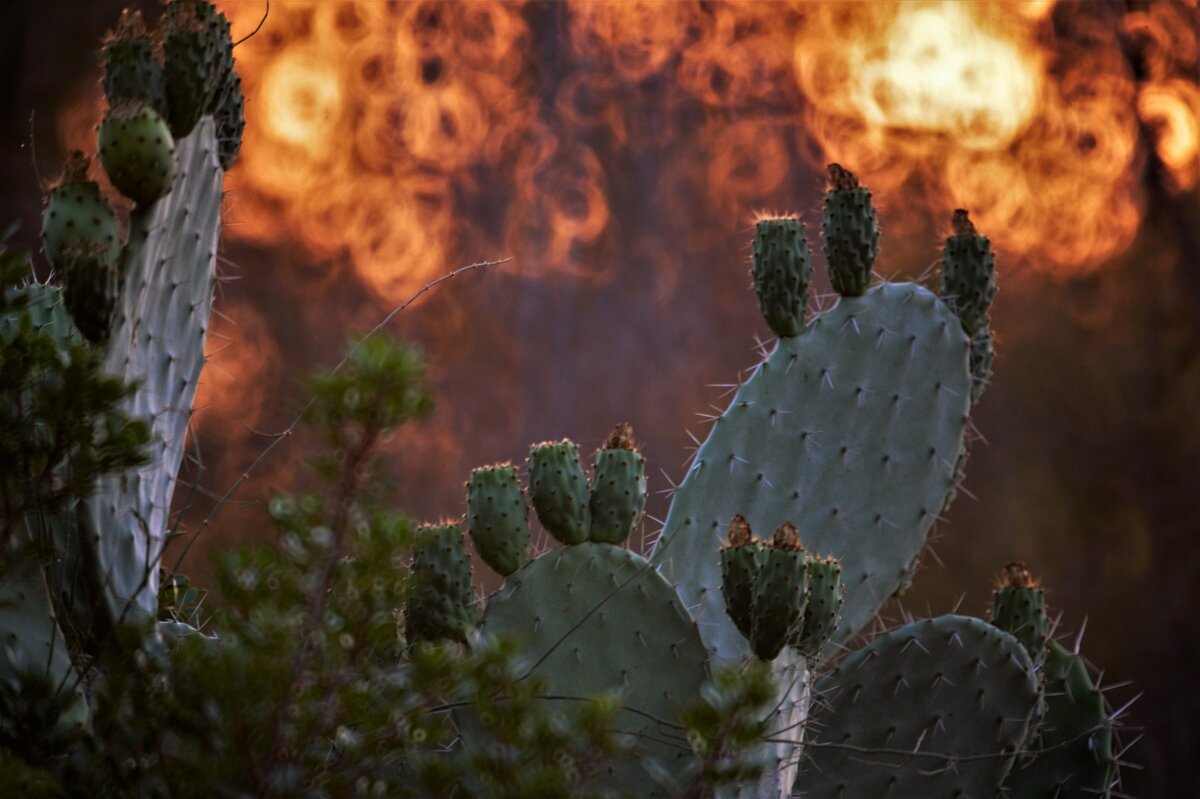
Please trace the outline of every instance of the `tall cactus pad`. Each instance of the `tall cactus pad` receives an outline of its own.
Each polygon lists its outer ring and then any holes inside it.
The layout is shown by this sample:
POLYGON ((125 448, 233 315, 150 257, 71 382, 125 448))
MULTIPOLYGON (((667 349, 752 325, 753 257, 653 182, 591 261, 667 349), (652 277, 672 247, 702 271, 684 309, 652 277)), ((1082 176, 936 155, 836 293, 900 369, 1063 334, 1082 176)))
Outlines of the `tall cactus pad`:
POLYGON ((1022 799, 1083 799, 1100 796, 1110 796, 1116 773, 1116 764, 1113 752, 1112 725, 1103 697, 1095 687, 1082 658, 1053 641, 1048 644, 1043 674, 1046 711, 1040 734, 1029 748, 1035 753, 1031 760, 1019 762, 1010 775, 1006 785, 1008 795, 1022 799))
POLYGON ((810 558, 806 566, 808 593, 804 607, 803 622, 798 634, 789 644, 796 648, 805 658, 816 659, 832 635, 840 618, 844 600, 840 563, 832 558, 820 559, 810 558))
POLYGON ((102 84, 105 95, 111 107, 123 101, 138 100, 149 104, 161 114, 165 111, 165 97, 163 67, 155 53, 155 45, 144 24, 140 10, 126 9, 122 13, 116 29, 106 37, 102 51, 104 70, 102 84))
MULTIPOLYGON (((545 680, 547 693, 569 713, 577 700, 603 693, 617 694, 625 709, 617 716, 617 727, 630 736, 638 756, 594 777, 580 790, 624 796, 652 797, 669 795, 652 778, 660 770, 679 775, 694 757, 673 723, 684 706, 698 695, 707 677, 707 655, 696 627, 671 586, 642 558, 622 548, 600 543, 586 543, 548 552, 509 577, 489 602, 479 631, 482 636, 511 636, 520 643, 522 658, 533 674, 545 680)), ((464 734, 464 745, 477 745, 478 737, 464 734)))
POLYGON ((869 190, 860 186, 856 177, 838 164, 829 164, 830 184, 823 212, 823 235, 830 280, 834 289, 843 296, 862 296, 869 286, 874 262, 878 252, 879 234, 877 215, 869 190))
POLYGON ((807 799, 862 797, 993 797, 1001 795, 1001 784, 1026 736, 1039 698, 1038 682, 1030 657, 1013 637, 979 620, 956 615, 913 623, 877 637, 867 646, 851 654, 813 690, 822 707, 815 710, 795 795, 807 799))
POLYGON ((628 422, 617 426, 602 448, 596 453, 589 495, 590 541, 619 545, 625 541, 641 518, 645 507, 647 487, 644 456, 637 450, 632 438, 632 430, 628 422))
POLYGON ((774 660, 789 640, 794 637, 802 626, 805 602, 807 594, 806 557, 794 525, 785 521, 777 530, 763 550, 760 568, 754 584, 752 633, 750 639, 751 649, 758 658, 764 661, 774 660))
POLYGON ((1023 563, 1015 562, 1006 566, 1001 585, 994 593, 991 620, 992 624, 1014 636, 1024 647, 1034 661, 1039 662, 1045 653, 1049 624, 1044 591, 1037 586, 1023 563))
POLYGON ((230 40, 228 21, 206 0, 172 0, 164 12, 162 33, 166 87, 166 117, 176 138, 188 135, 203 115, 214 110, 210 107, 227 78, 232 62, 232 44, 230 40))
POLYGON ((522 566, 528 558, 529 541, 528 512, 523 493, 514 467, 509 463, 474 470, 467 483, 467 526, 476 550, 486 564, 503 576, 508 576, 522 566))
POLYGON ((128 241, 122 255, 122 290, 105 362, 108 373, 140 386, 123 410, 131 416, 150 421, 153 437, 148 464, 134 471, 102 478, 83 515, 85 554, 92 558, 102 583, 107 586, 107 612, 113 620, 122 616, 131 602, 135 611, 152 618, 156 611, 159 561, 168 527, 168 514, 200 372, 204 363, 204 344, 216 281, 216 258, 223 176, 219 163, 212 119, 205 119, 189 137, 177 143, 180 168, 171 194, 149 207, 135 207, 131 217, 128 241))
POLYGON ((730 522, 727 543, 721 550, 722 595, 728 615, 743 636, 749 640, 752 636, 755 585, 763 560, 763 546, 752 534, 749 526, 744 517, 737 515, 730 522))
POLYGON ((407 638, 408 642, 448 640, 464 642, 475 625, 474 594, 471 573, 471 561, 465 550, 461 531, 456 524, 425 525, 416 530, 411 568, 412 586, 405 613, 407 638))
POLYGON ((967 333, 973 337, 988 324, 988 310, 997 290, 994 257, 987 237, 979 235, 965 210, 959 209, 954 212, 952 220, 953 234, 946 240, 941 271, 941 293, 956 310, 967 333))
POLYGON ((872 289, 862 298, 845 297, 797 338, 781 339, 771 354, 739 388, 726 412, 714 425, 675 496, 653 558, 689 606, 695 606, 707 640, 723 658, 743 658, 747 646, 725 616, 719 588, 720 531, 732 514, 742 513, 754 529, 772 529, 788 519, 802 524, 802 541, 809 550, 836 557, 842 564, 846 603, 835 639, 843 640, 868 622, 883 602, 905 583, 952 482, 967 414, 970 388, 966 338, 954 313, 932 294, 913 284, 887 284, 872 289))
POLYGON ((147 205, 156 201, 170 190, 177 168, 174 140, 165 121, 150 105, 139 101, 125 101, 110 107, 101 124, 99 134, 99 151, 100 159, 114 186, 126 196, 140 204, 147 205))
POLYGON ((757 221, 752 253, 752 276, 761 311, 770 329, 778 336, 787 337, 798 335, 804 328, 811 272, 808 246, 803 224, 797 218, 769 218, 757 221))
POLYGON ((530 497, 539 520, 545 529, 559 541, 567 545, 583 543, 588 537, 590 524, 588 479, 581 462, 577 446, 569 440, 558 442, 546 442, 532 446, 528 457, 529 489, 530 497))

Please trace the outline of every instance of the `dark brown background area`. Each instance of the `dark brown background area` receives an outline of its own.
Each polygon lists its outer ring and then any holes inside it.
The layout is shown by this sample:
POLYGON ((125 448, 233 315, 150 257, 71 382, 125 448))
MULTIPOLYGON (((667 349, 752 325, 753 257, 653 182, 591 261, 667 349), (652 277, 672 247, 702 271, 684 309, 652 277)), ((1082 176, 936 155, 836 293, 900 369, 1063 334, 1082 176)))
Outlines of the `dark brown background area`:
MULTIPOLYGON (((986 612, 992 578, 1007 561, 1023 558, 1046 585, 1065 632, 1088 626, 1082 649, 1112 683, 1133 681, 1109 696, 1118 705, 1143 692, 1126 717, 1125 739, 1146 736, 1127 756, 1145 769, 1125 771, 1125 794, 1146 797, 1200 796, 1200 625, 1195 618, 1200 566, 1200 196, 1171 196, 1151 153, 1142 169, 1149 205, 1134 246, 1087 277, 1051 279, 1028 272, 1002 280, 993 320, 1000 341, 995 380, 973 417, 988 442, 973 451, 964 495, 954 505, 903 606, 911 612, 986 612)), ((522 457, 532 441, 570 436, 590 451, 617 421, 630 420, 651 464, 651 489, 662 489, 681 474, 690 429, 704 435, 695 415, 719 401, 717 388, 753 362, 754 336, 767 338, 744 273, 746 220, 717 212, 699 197, 693 215, 661 221, 641 189, 656 180, 656 164, 622 157, 613 150, 610 161, 614 222, 589 257, 615 264, 610 281, 598 287, 563 274, 523 275, 522 266, 467 275, 441 287, 398 317, 391 330, 420 343, 430 355, 439 406, 433 419, 399 435, 389 456, 396 473, 394 501, 420 519, 462 513, 461 483, 472 466, 522 457), (705 256, 687 273, 687 284, 663 302, 645 240, 702 239, 705 256)), ((232 349, 259 371, 244 387, 267 398, 245 418, 215 418, 201 410, 196 427, 203 467, 191 475, 202 489, 191 495, 181 529, 194 530, 213 508, 208 492, 222 493, 267 443, 253 432, 282 430, 304 399, 297 377, 336 361, 348 334, 372 326, 387 311, 338 258, 313 261, 299 248, 263 250, 227 241, 228 271, 240 279, 222 285, 218 306, 236 323, 243 308, 265 317, 266 325, 217 325, 232 349)), ((116 18, 122 3, 13 0, 0 13, 0 144, 0 226, 22 220, 16 243, 36 249, 41 177, 56 175, 63 156, 55 129, 56 116, 87 97, 87 81, 98 76, 95 43, 116 18)), ((302 436, 275 451, 213 523, 183 569, 203 579, 217 550, 237 542, 270 540, 261 500, 270 488, 298 485, 302 436)), ((820 175, 794 174, 772 201, 781 207, 818 208, 820 175)), ((905 237, 930 242, 928 258, 891 259, 887 270, 914 276, 924 270, 942 230, 904 230, 905 237)), ((553 60, 554 20, 542 21, 539 58, 553 60)), ((459 264, 506 254, 464 243, 459 264)), ((650 513, 662 518, 667 500, 655 495, 650 513)), ((472 208, 485 228, 494 208, 472 208)))

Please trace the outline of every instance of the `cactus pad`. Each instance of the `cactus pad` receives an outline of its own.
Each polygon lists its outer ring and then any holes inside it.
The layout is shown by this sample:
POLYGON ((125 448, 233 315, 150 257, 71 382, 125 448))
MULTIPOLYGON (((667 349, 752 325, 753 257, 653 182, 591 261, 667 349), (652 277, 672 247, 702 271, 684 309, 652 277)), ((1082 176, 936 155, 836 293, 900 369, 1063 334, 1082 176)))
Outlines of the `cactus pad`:
POLYGON ((490 567, 503 576, 509 576, 528 560, 529 539, 528 512, 523 493, 514 467, 508 463, 474 470, 467 483, 467 527, 479 555, 490 567))
POLYGON ((808 593, 804 607, 803 622, 798 635, 788 643, 808 659, 816 659, 835 630, 840 616, 844 600, 840 563, 832 558, 820 559, 810 558, 806 566, 808 593))
POLYGON ((860 186, 855 176, 838 164, 829 164, 830 184, 823 212, 823 235, 830 280, 835 291, 844 296, 862 296, 869 286, 874 262, 878 252, 879 232, 877 216, 869 190, 860 186))
POLYGON ((1008 795, 1025 799, 1082 799, 1086 797, 1109 796, 1116 774, 1116 765, 1113 751, 1112 724, 1103 697, 1094 685, 1082 658, 1052 640, 1046 648, 1046 659, 1042 670, 1046 710, 1040 733, 1029 748, 1036 753, 1032 759, 1018 763, 1005 783, 1008 795))
POLYGON ((941 271, 941 293, 957 312, 967 333, 973 337, 988 325, 988 310, 997 290, 994 257, 987 237, 979 235, 965 210, 959 209, 954 212, 952 220, 953 234, 946 240, 941 271))
POLYGON ((116 265, 107 263, 102 247, 96 243, 74 242, 66 246, 60 253, 61 273, 65 306, 76 326, 86 339, 94 344, 104 343, 109 338, 118 291, 118 271, 116 265))
POLYGON ((752 632, 750 638, 751 649, 758 658, 765 661, 774 660, 789 640, 796 635, 802 625, 807 591, 806 554, 800 544, 797 529, 790 523, 785 521, 777 530, 762 552, 760 569, 756 577, 753 594, 752 632))
POLYGON ((116 29, 106 37, 102 50, 104 70, 102 82, 104 93, 111 107, 123 101, 137 100, 145 102, 161 113, 165 110, 165 97, 163 68, 155 52, 155 45, 143 22, 140 10, 127 8, 122 13, 116 29))
POLYGON ((233 56, 228 23, 208 0, 171 0, 163 15, 163 43, 166 96, 166 115, 172 134, 178 139, 189 134, 203 114, 210 113, 214 98, 227 80, 233 56))
POLYGON ((546 442, 532 446, 528 457, 529 487, 530 498, 540 522, 562 544, 578 544, 587 540, 590 524, 588 479, 581 463, 577 446, 569 440, 558 442, 546 442))
POLYGON ((955 615, 913 623, 875 638, 870 644, 846 657, 833 673, 817 683, 814 692, 823 708, 815 712, 794 796, 807 799, 859 797, 993 797, 1001 795, 1001 783, 1029 731, 1030 721, 1038 702, 1038 682, 1029 656, 1013 637, 979 620, 955 615))
POLYGON ((811 272, 808 246, 803 224, 797 218, 771 218, 760 220, 756 225, 752 253, 752 276, 761 311, 770 329, 778 336, 787 337, 798 335, 804 328, 811 272))
POLYGON ((140 204, 147 205, 153 203, 169 191, 177 169, 174 141, 166 123, 152 107, 138 100, 118 103, 106 112, 99 131, 99 153, 100 159, 113 185, 125 195, 140 204))
POLYGON ((61 179, 48 196, 43 213, 42 237, 45 254, 55 269, 63 269, 66 263, 63 256, 69 246, 75 245, 77 253, 81 245, 97 255, 102 263, 109 266, 117 264, 121 249, 121 238, 119 226, 111 208, 101 195, 98 184, 86 178, 91 160, 81 152, 73 151, 69 156, 61 179))
POLYGON ((645 507, 647 486, 644 458, 633 443, 631 426, 626 423, 617 426, 602 448, 596 453, 589 495, 590 527, 589 539, 597 542, 619 545, 625 541, 641 518, 645 507))
POLYGON ((755 583, 762 563, 763 547, 753 536, 745 518, 737 514, 730 522, 727 545, 721 549, 722 593, 727 613, 741 634, 748 639, 752 636, 755 583))
POLYGON ((471 575, 471 562, 463 544, 462 533, 456 523, 420 526, 415 534, 411 569, 412 587, 406 608, 406 635, 408 642, 447 640, 463 642, 475 625, 475 600, 471 575))
POLYGON ((1023 563, 1015 562, 1006 566, 1002 584, 994 593, 991 620, 993 625, 1013 635, 1024 647, 1034 661, 1039 662, 1045 654, 1049 624, 1044 591, 1036 585, 1023 563))
MULTIPOLYGON (((574 699, 615 692, 625 708, 616 719, 620 730, 629 734, 639 757, 598 774, 583 787, 589 792, 645 797, 668 795, 655 786, 652 775, 663 769, 677 775, 694 756, 673 722, 681 708, 697 696, 707 677, 706 652, 694 623, 671 587, 643 558, 619 547, 591 542, 547 552, 509 577, 489 602, 480 627, 481 636, 514 636, 530 671, 545 681, 548 692, 568 713, 574 699)), ((477 745, 477 736, 464 735, 466 746, 477 745)))

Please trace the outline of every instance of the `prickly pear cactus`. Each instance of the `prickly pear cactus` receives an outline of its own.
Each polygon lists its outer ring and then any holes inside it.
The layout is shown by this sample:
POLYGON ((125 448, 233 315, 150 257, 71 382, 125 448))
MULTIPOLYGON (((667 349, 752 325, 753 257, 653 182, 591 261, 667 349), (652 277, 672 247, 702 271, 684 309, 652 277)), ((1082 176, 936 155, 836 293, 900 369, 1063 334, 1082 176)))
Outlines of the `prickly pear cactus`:
POLYGON ((1044 591, 1037 586, 1023 562, 1015 562, 1006 565, 1001 584, 994 593, 991 620, 992 624, 1016 637, 1035 662, 1039 662, 1045 655, 1049 624, 1044 591))
POLYGON ((456 523, 420 526, 415 535, 411 570, 413 586, 405 611, 406 635, 408 642, 447 640, 463 642, 476 624, 471 566, 471 561, 464 548, 462 534, 456 523))
POLYGON ((631 425, 626 423, 618 425, 595 457, 589 495, 590 527, 589 538, 593 541, 618 545, 625 541, 641 518, 645 505, 647 488, 644 459, 633 442, 631 425))
POLYGON ((1039 698, 1038 680, 1027 652, 1012 636, 980 620, 961 616, 945 616, 916 622, 876 637, 865 647, 850 654, 815 687, 816 700, 795 796, 807 799, 858 797, 1000 796, 1002 783, 1027 735, 1039 698))
POLYGON ((527 561, 529 544, 528 512, 515 467, 506 463, 474 470, 467 483, 467 526, 476 550, 487 565, 503 576, 508 576, 527 561))
POLYGON ((536 513, 543 527, 560 542, 567 545, 581 543, 587 540, 590 529, 589 492, 588 479, 581 462, 577 446, 569 440, 558 442, 544 442, 531 447, 527 462, 530 484, 529 494, 536 513))
POLYGON ((119 102, 110 106, 101 123, 99 134, 99 151, 100 159, 113 184, 121 193, 140 204, 149 205, 169 192, 177 170, 174 140, 165 121, 151 105, 137 100, 119 102))

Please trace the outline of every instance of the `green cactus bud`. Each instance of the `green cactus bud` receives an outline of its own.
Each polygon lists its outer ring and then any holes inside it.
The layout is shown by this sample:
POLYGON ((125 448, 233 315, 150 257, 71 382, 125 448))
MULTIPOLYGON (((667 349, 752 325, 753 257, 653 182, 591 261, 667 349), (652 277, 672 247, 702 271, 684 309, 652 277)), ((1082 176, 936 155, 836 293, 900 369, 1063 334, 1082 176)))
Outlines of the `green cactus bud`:
POLYGON ((490 567, 503 576, 508 576, 524 565, 528 558, 529 539, 528 512, 515 467, 506 463, 474 470, 467 483, 467 528, 479 555, 490 567))
POLYGON ((99 130, 99 157, 113 185, 125 195, 141 205, 150 205, 170 191, 177 169, 174 140, 165 121, 151 106, 140 101, 125 101, 115 105, 106 112, 99 130))
POLYGON ((788 643, 808 659, 817 658, 832 635, 839 621, 844 600, 840 563, 832 558, 820 559, 810 558, 806 564, 807 592, 802 624, 797 633, 788 643))
POLYGON ((475 626, 475 607, 470 558, 466 553, 459 525, 453 522, 436 525, 422 525, 415 533, 411 568, 412 586, 406 607, 406 635, 409 642, 447 640, 464 642, 475 626))
POLYGON ((229 170, 235 161, 240 149, 245 124, 244 113, 244 98, 240 76, 232 71, 227 90, 223 93, 223 102, 214 114, 217 125, 218 153, 222 169, 229 170))
POLYGON ((590 523, 588 480, 581 463, 577 445, 566 439, 560 442, 545 442, 532 446, 527 460, 530 485, 530 497, 539 520, 545 529, 565 546, 582 543, 588 539, 590 523))
POLYGON ((95 242, 76 241, 65 246, 60 255, 64 304, 80 333, 93 344, 100 344, 108 339, 112 325, 119 289, 119 270, 115 264, 106 264, 102 245, 95 242))
POLYGON ((631 426, 626 422, 616 427, 602 448, 596 454, 589 494, 590 526, 590 540, 615 545, 622 544, 640 520, 645 507, 647 486, 644 458, 634 445, 631 426))
POLYGON ((727 613, 741 634, 749 640, 752 636, 754 612, 754 594, 756 581, 763 561, 763 546, 752 534, 748 522, 740 515, 735 515, 730 522, 726 545, 720 550, 722 579, 721 587, 727 613))
POLYGON ((761 312, 770 329, 780 337, 794 337, 804 329, 811 272, 808 246, 803 224, 797 218, 765 218, 756 223, 752 260, 752 277, 761 312))
POLYGON ((952 219, 953 234, 946 239, 941 272, 941 295, 953 308, 959 317, 966 332, 973 337, 986 327, 988 320, 988 311, 997 289, 994 255, 991 251, 989 239, 978 234, 965 209, 954 211, 952 219))
POLYGON ((1045 654, 1049 625, 1044 592, 1036 583, 1022 562, 1013 562, 1006 566, 999 586, 994 593, 991 620, 993 625, 1013 635, 1025 648, 1032 659, 1037 663, 1045 654))
POLYGON ((80 151, 72 151, 69 156, 61 179, 49 194, 43 212, 42 238, 45 254, 55 269, 62 270, 68 265, 64 255, 70 246, 76 253, 82 250, 95 253, 101 263, 109 267, 117 264, 121 248, 120 230, 114 213, 101 194, 98 184, 86 178, 91 160, 80 151))
POLYGON ((172 133, 177 139, 188 135, 204 113, 209 113, 214 98, 227 80, 232 58, 228 24, 207 0, 172 0, 165 10, 163 18, 163 43, 167 118, 172 133))
POLYGON ((870 191, 860 186, 856 177, 838 164, 829 164, 830 184, 823 213, 823 235, 830 280, 834 289, 843 296, 862 296, 869 286, 874 262, 878 252, 879 232, 877 217, 870 191))
POLYGON ((102 52, 104 71, 102 82, 104 93, 111 107, 125 101, 137 100, 148 104, 161 114, 165 108, 165 96, 163 68, 155 51, 154 41, 146 29, 139 9, 126 9, 122 13, 116 29, 106 36, 102 52))
POLYGON ((763 661, 774 660, 787 642, 802 625, 807 591, 806 554, 800 543, 797 528, 789 522, 785 522, 776 531, 763 551, 761 564, 754 588, 752 633, 750 640, 752 652, 763 661))

